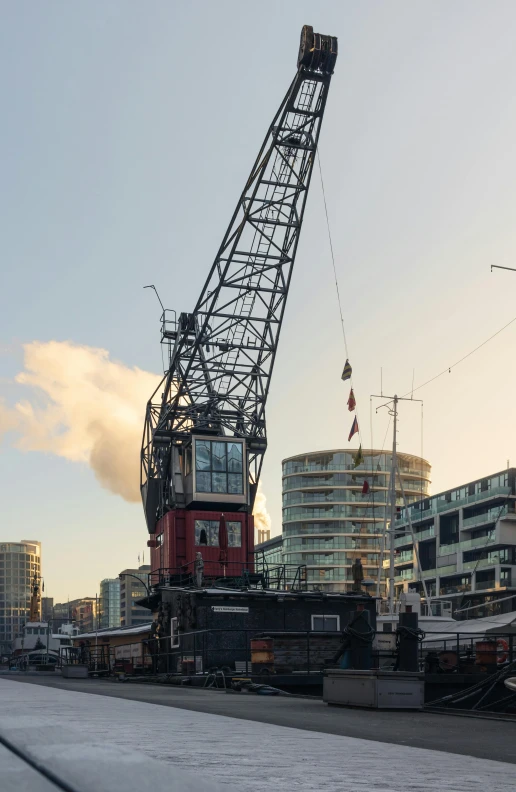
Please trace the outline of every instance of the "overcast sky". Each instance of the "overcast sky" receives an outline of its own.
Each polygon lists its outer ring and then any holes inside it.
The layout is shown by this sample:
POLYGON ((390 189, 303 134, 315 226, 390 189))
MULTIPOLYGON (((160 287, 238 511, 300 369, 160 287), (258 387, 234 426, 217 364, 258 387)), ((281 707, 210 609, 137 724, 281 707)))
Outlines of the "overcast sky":
MULTIPOLYGON (((146 385, 160 371, 159 306, 153 294, 141 288, 154 282, 167 308, 192 310, 265 132, 295 72, 299 31, 304 23, 339 37, 339 55, 319 144, 364 446, 370 445, 370 393, 379 393, 381 366, 385 393, 410 391, 414 369, 416 386, 446 368, 516 316, 516 274, 496 270, 492 275, 490 264, 516 266, 516 3, 493 1, 374 2, 0 2, 1 189, 0 391, 6 425, 16 402, 31 409, 31 433, 37 435, 39 406, 48 420, 48 394, 73 390, 67 416, 79 424, 96 397, 87 395, 72 359, 59 352, 80 346, 105 350, 122 371, 140 369, 146 385), (32 383, 13 379, 25 368, 23 345, 69 342, 55 348, 61 371, 49 373, 44 358, 32 383)), ((53 453, 47 437, 18 447, 22 441, 15 430, 2 437, 0 540, 41 539, 47 594, 62 599, 95 594, 101 579, 137 563, 148 538, 140 505, 112 493, 81 458, 88 445, 53 453)), ((281 529, 281 458, 306 451, 345 447, 352 418, 345 407, 349 389, 340 379, 344 356, 319 177, 313 178, 268 405, 268 448, 262 482, 276 533, 281 529)), ((415 394, 424 400, 423 454, 432 463, 434 493, 515 464, 515 324, 451 372, 415 394)), ((117 378, 115 368, 95 378, 109 450, 109 424, 121 411, 125 391, 133 412, 144 399, 129 382, 115 400, 107 392, 117 378)), ((417 454, 421 452, 420 405, 402 405, 400 415, 399 449, 417 454)), ((374 446, 382 444, 386 417, 373 416, 374 446)), ((54 412, 54 430, 66 433, 62 412, 54 412)))

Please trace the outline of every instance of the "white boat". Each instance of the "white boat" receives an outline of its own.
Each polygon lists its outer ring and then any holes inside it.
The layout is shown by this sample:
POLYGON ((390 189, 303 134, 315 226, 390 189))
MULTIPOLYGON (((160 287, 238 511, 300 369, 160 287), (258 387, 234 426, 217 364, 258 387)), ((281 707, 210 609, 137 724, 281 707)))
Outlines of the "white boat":
POLYGON ((43 652, 47 651, 56 653, 60 656, 62 647, 72 646, 73 641, 73 637, 79 633, 79 629, 73 624, 67 624, 63 625, 59 628, 58 633, 51 633, 49 622, 27 622, 22 629, 21 633, 14 639, 12 647, 12 652, 15 656, 28 653, 37 649, 43 652))

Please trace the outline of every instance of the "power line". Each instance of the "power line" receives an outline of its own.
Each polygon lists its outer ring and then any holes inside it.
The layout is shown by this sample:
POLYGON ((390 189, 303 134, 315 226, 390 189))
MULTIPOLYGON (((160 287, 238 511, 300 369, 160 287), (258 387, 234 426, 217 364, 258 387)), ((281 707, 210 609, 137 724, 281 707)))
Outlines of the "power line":
POLYGON ((467 359, 501 333, 516 321, 516 316, 505 325, 484 341, 479 345, 462 357, 462 358, 446 368, 438 374, 421 384, 407 392, 404 396, 405 397, 419 390, 442 376, 446 373, 451 373, 451 370, 467 359))

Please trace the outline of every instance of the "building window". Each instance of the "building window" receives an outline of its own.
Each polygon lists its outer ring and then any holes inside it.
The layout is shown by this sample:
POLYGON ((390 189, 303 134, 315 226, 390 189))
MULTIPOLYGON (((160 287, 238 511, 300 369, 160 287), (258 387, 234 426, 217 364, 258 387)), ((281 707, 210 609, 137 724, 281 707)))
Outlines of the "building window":
MULTIPOLYGON (((195 545, 200 546, 219 547, 219 521, 207 520, 195 520, 195 545)), ((228 536, 228 547, 241 547, 241 536, 242 530, 240 521, 228 521, 226 524, 228 536)))
POLYGON ((340 631, 340 616, 336 615, 311 615, 311 629, 314 631, 340 631))
POLYGON ((204 440, 195 440, 196 464, 196 490, 200 492, 220 494, 243 494, 243 443, 204 440))
POLYGON ((171 619, 171 648, 179 648, 180 644, 180 637, 178 631, 178 619, 175 617, 171 619))
POLYGON ((500 587, 511 587, 511 569, 501 569, 500 574, 500 587))

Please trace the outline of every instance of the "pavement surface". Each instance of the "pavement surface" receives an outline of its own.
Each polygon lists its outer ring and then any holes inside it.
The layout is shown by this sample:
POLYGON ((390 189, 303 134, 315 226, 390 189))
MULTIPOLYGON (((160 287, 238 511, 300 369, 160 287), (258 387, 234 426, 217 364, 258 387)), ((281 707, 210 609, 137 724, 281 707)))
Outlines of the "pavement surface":
POLYGON ((439 713, 376 711, 329 707, 318 699, 263 696, 186 687, 117 682, 103 679, 69 680, 51 676, 0 677, 7 684, 30 684, 62 690, 91 694, 216 715, 331 735, 352 737, 372 741, 464 755, 516 764, 516 724, 489 720, 477 720, 439 713))
MULTIPOLYGON (((230 707, 240 700, 237 695, 198 690, 133 689, 137 686, 120 685, 121 692, 177 696, 175 706, 136 701, 128 697, 71 690, 80 682, 45 685, 41 678, 36 685, 0 677, 0 741, 7 739, 35 763, 52 772, 59 781, 52 788, 44 777, 30 777, 30 766, 12 766, 16 759, 7 755, 8 774, 1 764, 0 787, 3 792, 119 792, 148 792, 166 788, 167 792, 207 792, 211 790, 254 792, 258 789, 273 789, 277 792, 415 792, 434 792, 437 788, 453 792, 485 792, 486 788, 516 790, 516 765, 452 753, 339 735, 309 728, 317 707, 323 708, 322 703, 303 699, 261 699, 248 695, 247 712, 256 712, 255 708, 271 707, 274 719, 293 708, 288 718, 303 719, 304 728, 293 728, 247 718, 208 713, 206 707, 230 707), (199 712, 176 704, 187 703, 188 697, 205 708, 199 712)), ((388 722, 371 714, 328 709, 332 717, 369 715, 370 731, 379 726, 388 737, 388 722)), ((111 690, 111 683, 83 681, 84 689, 111 690)), ((480 723, 478 742, 484 742, 484 722, 480 723)), ((399 713, 382 713, 394 724, 399 713)), ((471 729, 470 722, 458 719, 462 729, 471 729)), ((420 724, 435 716, 419 715, 420 724)), ((502 735, 506 724, 494 724, 502 735)))

